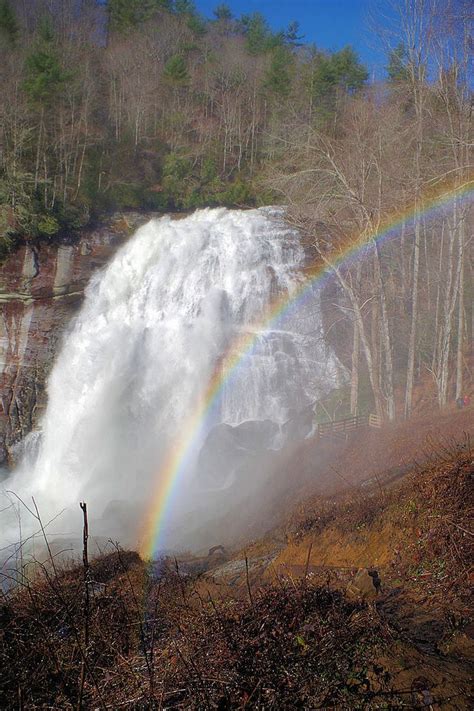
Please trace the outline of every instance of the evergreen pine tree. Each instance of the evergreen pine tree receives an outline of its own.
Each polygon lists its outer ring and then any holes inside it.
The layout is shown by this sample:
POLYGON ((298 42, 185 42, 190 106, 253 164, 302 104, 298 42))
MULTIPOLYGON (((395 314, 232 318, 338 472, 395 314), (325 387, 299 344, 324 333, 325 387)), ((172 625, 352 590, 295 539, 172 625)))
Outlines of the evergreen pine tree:
POLYGON ((346 47, 331 56, 330 63, 334 85, 344 89, 345 91, 352 92, 356 91, 361 88, 368 78, 368 73, 365 67, 360 63, 356 54, 352 47, 346 47))
POLYGON ((285 47, 277 46, 273 51, 270 66, 266 74, 264 85, 267 90, 276 97, 281 98, 285 98, 289 95, 291 87, 290 67, 292 58, 290 53, 285 47))
POLYGON ((261 13, 256 12, 249 15, 243 15, 240 20, 246 39, 246 46, 249 53, 254 55, 264 53, 269 47, 269 40, 273 36, 266 20, 261 13))
POLYGON ((0 0, 0 41, 3 39, 12 44, 15 43, 18 36, 19 28, 15 14, 11 7, 9 0, 0 0))
POLYGON ((300 30, 299 23, 296 21, 294 21, 289 24, 287 29, 284 33, 284 38, 286 43, 294 47, 298 47, 302 46, 301 40, 303 39, 304 35, 299 34, 300 30))
POLYGON ((183 14, 194 15, 196 12, 196 8, 194 0, 175 0, 174 7, 177 14, 183 14))
POLYGON ((50 105, 67 80, 69 75, 62 68, 56 45, 56 38, 51 23, 48 18, 43 18, 40 23, 37 39, 32 50, 25 59, 25 76, 24 87, 27 94, 34 103, 45 105, 50 105))
POLYGON ((162 9, 171 10, 172 6, 170 0, 108 0, 107 5, 107 9, 109 17, 109 25, 112 31, 119 32, 124 32, 131 28, 135 27, 151 18, 156 11, 162 9))
POLYGON ((186 83, 188 79, 188 75, 186 63, 182 55, 176 55, 172 56, 165 64, 164 73, 165 78, 171 83, 175 85, 181 85, 186 83))
POLYGON ((390 82, 400 82, 408 80, 408 72, 407 65, 408 61, 407 50, 403 43, 400 43, 397 47, 390 51, 387 68, 387 72, 390 82))
POLYGON ((230 21, 232 18, 232 12, 229 6, 225 3, 221 3, 212 11, 217 21, 230 21))

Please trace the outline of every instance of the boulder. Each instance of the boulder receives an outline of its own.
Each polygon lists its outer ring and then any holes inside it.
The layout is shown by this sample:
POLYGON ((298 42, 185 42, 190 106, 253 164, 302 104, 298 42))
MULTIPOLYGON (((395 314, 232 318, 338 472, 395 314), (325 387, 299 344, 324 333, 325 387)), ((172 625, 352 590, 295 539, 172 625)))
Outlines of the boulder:
POLYGON ((380 580, 377 571, 369 570, 364 568, 359 570, 353 579, 348 585, 346 589, 347 594, 351 597, 365 600, 367 601, 375 599, 380 588, 380 580))

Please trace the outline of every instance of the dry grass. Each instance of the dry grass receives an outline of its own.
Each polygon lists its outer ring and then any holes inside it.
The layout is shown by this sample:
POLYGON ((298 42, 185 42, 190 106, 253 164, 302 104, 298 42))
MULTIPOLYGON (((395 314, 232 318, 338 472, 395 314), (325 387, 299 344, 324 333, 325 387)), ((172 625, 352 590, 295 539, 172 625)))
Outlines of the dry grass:
MULTIPOLYGON (((87 577, 82 566, 41 565, 32 581, 24 577, 19 587, 2 597, 0 608, 0 709, 75 708, 151 709, 155 708, 224 709, 339 708, 343 709, 414 708, 410 688, 405 688, 386 659, 399 634, 381 607, 348 600, 342 592, 309 579, 297 580, 279 577, 260 589, 250 583, 245 599, 213 599, 206 589, 205 580, 182 575, 169 559, 147 566, 136 553, 114 549, 91 562, 87 577), (84 605, 86 585, 89 593, 89 605, 84 605)), ((411 532, 398 563, 397 574, 408 579, 423 570, 432 576, 422 584, 447 599, 467 604, 472 566, 473 456, 467 442, 462 449, 445 449, 395 487, 375 487, 369 495, 353 491, 340 501, 313 502, 291 519, 293 536, 310 536, 332 525, 349 534, 356 526, 376 527, 384 517, 398 517, 400 528, 411 532)))
POLYGON ((393 539, 389 542, 397 551, 397 573, 407 578, 420 578, 428 589, 433 585, 446 604, 450 604, 449 597, 454 595, 458 601, 469 603, 472 585, 474 552, 474 453, 468 438, 461 445, 452 443, 423 452, 424 464, 413 468, 411 473, 392 485, 386 486, 378 478, 368 491, 354 487, 341 497, 327 499, 320 497, 304 502, 288 520, 288 534, 296 541, 314 537, 333 527, 346 539, 361 531, 378 530, 383 537, 385 529, 391 532, 393 539))
POLYGON ((0 708, 190 708, 276 708, 340 703, 347 708, 370 707, 375 698, 390 692, 390 677, 382 668, 378 695, 371 691, 365 675, 384 637, 389 634, 373 611, 363 605, 347 601, 341 593, 303 583, 297 585, 284 583, 264 591, 254 590, 251 601, 217 601, 197 596, 192 581, 183 579, 165 564, 156 569, 147 568, 133 553, 116 552, 93 563, 93 593, 91 597, 88 646, 83 643, 82 569, 78 567, 58 573, 57 577, 45 575, 6 598, 1 605, 0 708), (87 661, 83 699, 79 702, 82 660, 87 661))

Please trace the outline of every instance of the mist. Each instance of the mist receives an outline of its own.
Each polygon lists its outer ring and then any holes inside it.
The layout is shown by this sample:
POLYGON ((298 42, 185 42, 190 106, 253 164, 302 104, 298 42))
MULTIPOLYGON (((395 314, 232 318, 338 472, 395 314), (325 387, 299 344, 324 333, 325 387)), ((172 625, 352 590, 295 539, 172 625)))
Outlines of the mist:
MULTIPOLYGON (((81 530, 80 500, 88 502, 92 535, 135 547, 164 473, 162 469, 172 448, 189 446, 180 441, 218 366, 226 372, 225 355, 237 338, 260 323, 267 308, 276 298, 289 298, 301 279, 305 256, 298 233, 284 224, 282 210, 266 208, 244 211, 221 209, 204 209, 180 220, 164 217, 141 227, 100 274, 95 275, 88 287, 83 305, 65 338, 48 382, 48 405, 39 429, 22 441, 20 461, 12 475, 3 483, 0 544, 4 548, 32 536, 39 526, 27 509, 33 496, 51 540, 78 542, 81 530)), ((222 388, 214 407, 193 436, 192 451, 176 483, 155 554, 173 550, 196 551, 218 542, 229 544, 259 524, 264 526, 279 449, 312 433, 314 402, 335 385, 339 369, 336 358, 323 341, 319 295, 316 288, 297 312, 255 332, 254 345, 222 388)))

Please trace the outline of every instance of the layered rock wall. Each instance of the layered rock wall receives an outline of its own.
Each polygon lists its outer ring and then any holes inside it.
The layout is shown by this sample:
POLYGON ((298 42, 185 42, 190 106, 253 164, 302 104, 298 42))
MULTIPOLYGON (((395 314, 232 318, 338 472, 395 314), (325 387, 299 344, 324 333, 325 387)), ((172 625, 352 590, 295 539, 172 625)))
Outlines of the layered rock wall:
POLYGON ((0 464, 12 463, 13 446, 38 424, 42 412, 46 405, 46 385, 48 376, 66 327, 81 304, 85 287, 94 272, 104 266, 115 250, 140 223, 147 220, 149 216, 135 215, 113 218, 100 228, 86 230, 71 243, 55 245, 24 245, 14 252, 0 267, 0 464))

